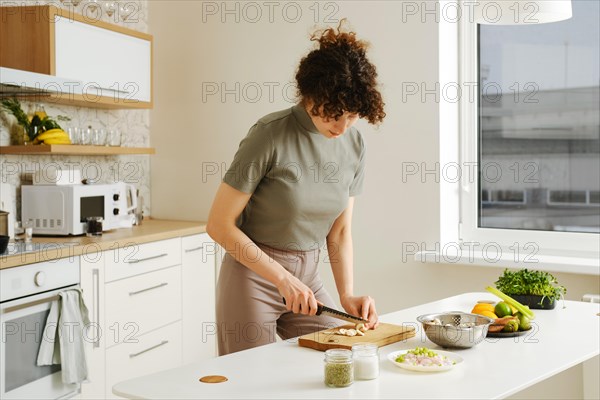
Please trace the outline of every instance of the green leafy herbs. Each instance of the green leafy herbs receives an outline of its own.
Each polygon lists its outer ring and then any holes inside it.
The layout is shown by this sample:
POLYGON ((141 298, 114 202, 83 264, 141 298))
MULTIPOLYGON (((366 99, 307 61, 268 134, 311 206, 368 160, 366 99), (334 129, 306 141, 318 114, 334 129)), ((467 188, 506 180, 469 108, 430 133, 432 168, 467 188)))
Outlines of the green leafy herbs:
POLYGON ((22 126, 27 130, 29 130, 30 124, 27 114, 23 111, 19 102, 17 99, 6 98, 1 100, 2 108, 6 111, 10 112, 16 119, 18 124, 22 126))
POLYGON ((509 271, 507 268, 495 283, 496 287, 506 295, 537 295, 542 296, 542 300, 547 297, 551 302, 566 294, 566 288, 559 285, 557 279, 551 274, 547 272, 524 269, 517 271, 509 271))
MULTIPOLYGON (((58 122, 46 115, 41 118, 39 115, 34 115, 30 120, 27 114, 23 110, 19 101, 15 98, 6 98, 1 101, 2 108, 6 111, 11 113, 16 119, 18 124, 23 127, 28 136, 29 140, 33 140, 39 134, 45 131, 53 129, 62 129, 58 122)), ((70 121, 69 117, 59 115, 56 120, 63 121, 70 121)))

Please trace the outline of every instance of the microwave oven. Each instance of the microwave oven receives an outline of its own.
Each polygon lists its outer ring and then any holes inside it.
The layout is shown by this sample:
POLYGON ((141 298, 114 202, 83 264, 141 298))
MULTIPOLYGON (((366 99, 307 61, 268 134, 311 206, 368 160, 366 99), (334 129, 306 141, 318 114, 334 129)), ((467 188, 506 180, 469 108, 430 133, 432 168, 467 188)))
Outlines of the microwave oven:
POLYGON ((121 227, 120 220, 137 207, 136 191, 133 185, 118 182, 113 184, 41 185, 23 185, 21 189, 22 198, 21 200, 22 208, 21 212, 23 221, 32 221, 33 227, 33 234, 44 235, 81 235, 86 233, 86 217, 100 217, 104 218, 103 231, 114 229, 121 227))

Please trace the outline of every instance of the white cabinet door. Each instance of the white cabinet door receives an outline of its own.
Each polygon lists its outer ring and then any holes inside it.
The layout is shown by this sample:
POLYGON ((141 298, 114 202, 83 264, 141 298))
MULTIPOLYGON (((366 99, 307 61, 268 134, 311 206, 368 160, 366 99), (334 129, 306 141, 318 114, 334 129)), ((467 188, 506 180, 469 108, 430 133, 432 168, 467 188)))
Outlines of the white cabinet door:
POLYGON ((56 76, 82 82, 74 87, 75 94, 85 94, 91 99, 100 95, 133 102, 138 101, 151 102, 151 76, 152 46, 150 41, 118 32, 65 18, 57 18, 55 25, 55 72, 56 76))
POLYGON ((216 245, 207 234, 182 237, 182 271, 183 319, 183 363, 185 364, 216 356, 216 336, 215 303, 215 261, 216 245))
POLYGON ((105 344, 104 289, 104 253, 93 254, 93 257, 80 257, 80 275, 82 292, 84 301, 88 309, 90 321, 90 326, 86 334, 85 346, 86 358, 88 366, 88 382, 83 383, 81 387, 81 399, 103 399, 106 397, 105 392, 105 344))
POLYGON ((126 343, 122 343, 107 350, 106 355, 107 374, 106 379, 106 398, 119 398, 111 392, 113 387, 118 382, 164 370, 175 368, 181 365, 182 348, 181 343, 181 322, 177 322, 134 338, 126 343))

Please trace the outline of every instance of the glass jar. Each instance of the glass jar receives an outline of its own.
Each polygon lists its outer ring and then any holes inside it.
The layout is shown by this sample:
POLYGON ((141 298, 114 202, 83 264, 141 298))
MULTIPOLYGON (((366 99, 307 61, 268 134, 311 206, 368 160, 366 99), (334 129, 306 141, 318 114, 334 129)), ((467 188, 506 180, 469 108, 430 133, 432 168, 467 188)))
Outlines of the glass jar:
POLYGON ((38 116, 39 119, 42 120, 47 117, 47 114, 43 105, 44 104, 38 103, 35 106, 34 116, 38 116))
POLYGON ((327 386, 332 387, 345 387, 351 385, 354 381, 354 368, 352 356, 352 351, 345 349, 330 349, 325 352, 324 367, 324 381, 327 386))
POLYGON ((352 346, 352 351, 354 363, 354 376, 356 380, 369 380, 378 378, 379 374, 379 362, 380 364, 378 346, 372 343, 357 343, 352 346))

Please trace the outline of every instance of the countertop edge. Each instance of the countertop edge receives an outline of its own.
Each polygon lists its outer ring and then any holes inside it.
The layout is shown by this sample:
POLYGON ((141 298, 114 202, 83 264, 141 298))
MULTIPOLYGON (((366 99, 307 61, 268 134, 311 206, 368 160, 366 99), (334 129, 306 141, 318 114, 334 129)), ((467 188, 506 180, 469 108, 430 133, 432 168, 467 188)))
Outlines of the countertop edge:
POLYGON ((144 221, 141 225, 130 228, 122 228, 107 232, 96 238, 89 238, 84 236, 70 237, 34 237, 34 243, 46 244, 38 251, 20 254, 0 256, 0 269, 12 268, 35 263, 51 261, 63 258, 73 257, 130 246, 133 244, 137 245, 152 242, 206 233, 206 222, 163 220, 150 219, 144 221))

